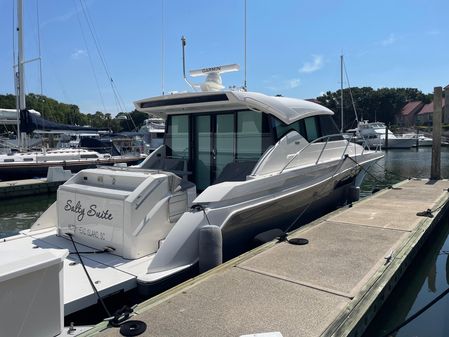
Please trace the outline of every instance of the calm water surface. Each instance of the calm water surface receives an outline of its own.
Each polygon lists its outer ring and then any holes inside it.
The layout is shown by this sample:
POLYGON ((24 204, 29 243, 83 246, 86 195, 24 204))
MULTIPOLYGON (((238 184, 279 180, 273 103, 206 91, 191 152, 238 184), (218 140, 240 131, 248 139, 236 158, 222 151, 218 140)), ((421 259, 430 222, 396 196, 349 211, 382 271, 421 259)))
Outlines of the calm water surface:
MULTIPOLYGON (((445 219, 439 228, 422 250, 402 279, 363 337, 381 336, 413 314, 443 291, 449 286, 449 219, 445 219)), ((420 148, 408 150, 390 150, 385 153, 385 157, 372 168, 371 175, 367 175, 362 186, 362 196, 367 195, 375 188, 381 188, 405 179, 409 177, 417 177, 428 178, 430 174, 431 148, 420 148)), ((56 199, 56 194, 13 199, 2 201, 0 205, 0 238, 16 234, 23 229, 29 228, 34 222, 56 199)), ((430 337, 449 336, 449 321, 446 316, 449 311, 449 295, 401 330, 395 336, 402 337, 411 336, 430 337)), ((449 178, 449 148, 442 148, 441 168, 442 178, 449 178)))
POLYGON ((29 228, 35 221, 56 199, 56 193, 51 194, 46 194, 35 196, 26 197, 9 199, 0 201, 0 238, 10 236, 16 234, 21 230, 29 228))

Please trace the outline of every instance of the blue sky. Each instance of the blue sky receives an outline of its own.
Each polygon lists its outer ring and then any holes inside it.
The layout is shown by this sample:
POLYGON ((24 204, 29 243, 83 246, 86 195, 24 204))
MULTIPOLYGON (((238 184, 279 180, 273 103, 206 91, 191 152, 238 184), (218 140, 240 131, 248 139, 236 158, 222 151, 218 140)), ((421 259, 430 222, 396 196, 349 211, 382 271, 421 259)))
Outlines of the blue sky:
MULTIPOLYGON (((161 94, 163 88, 165 92, 190 90, 182 79, 181 36, 187 36, 187 70, 223 64, 238 63, 242 68, 241 72, 222 75, 224 84, 242 86, 244 78, 244 0, 225 0, 221 1, 141 0, 124 1, 114 0, 24 0, 25 36, 25 59, 32 59, 38 56, 38 37, 37 6, 39 13, 44 94, 61 101, 78 105, 83 113, 92 113, 98 110, 115 115, 120 109, 133 110, 132 101, 161 94), (87 15, 91 18, 105 62, 119 94, 122 104, 118 104, 88 28, 81 4, 85 6, 87 15), (164 85, 162 86, 162 63, 164 71, 164 85), (162 40, 164 45, 162 58, 162 40)), ((375 1, 353 0, 306 1, 296 0, 247 0, 247 81, 249 90, 302 98, 315 97, 326 91, 340 89, 339 55, 344 53, 351 86, 392 87, 415 87, 427 93, 432 92, 434 86, 446 86, 449 82, 449 24, 449 0, 379 0, 375 1)), ((0 56, 0 94, 13 92, 13 0, 0 0, 0 41, 2 52, 0 56)), ((35 62, 26 65, 26 92, 40 93, 39 65, 35 62)))

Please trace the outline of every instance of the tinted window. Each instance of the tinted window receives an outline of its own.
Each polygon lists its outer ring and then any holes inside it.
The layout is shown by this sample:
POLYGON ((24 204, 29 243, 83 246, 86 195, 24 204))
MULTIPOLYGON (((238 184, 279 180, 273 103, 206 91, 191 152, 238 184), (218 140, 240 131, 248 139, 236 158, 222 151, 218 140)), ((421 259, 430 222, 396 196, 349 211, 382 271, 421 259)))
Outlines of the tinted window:
MULTIPOLYGON (((343 139, 334 120, 331 115, 320 115, 319 118, 321 132, 321 136, 333 135, 337 135, 328 140, 339 140, 343 139)), ((326 141, 326 139, 323 140, 326 141)))
POLYGON ((175 158, 188 158, 189 154, 189 122, 188 115, 173 115, 168 118, 167 139, 166 146, 167 144, 167 154, 175 158))
POLYGON ((314 117, 308 117, 304 119, 305 126, 307 137, 308 142, 311 142, 320 137, 320 132, 318 120, 316 116, 312 116, 314 117))
POLYGON ((248 110, 246 111, 241 111, 237 112, 237 131, 236 135, 237 145, 237 151, 236 155, 237 159, 249 160, 253 159, 258 160, 262 152, 262 114, 259 112, 248 110))
POLYGON ((276 140, 280 140, 283 137, 289 132, 294 130, 298 132, 302 137, 307 138, 306 135, 304 120, 300 120, 288 125, 282 122, 278 119, 274 117, 272 117, 272 126, 276 140))

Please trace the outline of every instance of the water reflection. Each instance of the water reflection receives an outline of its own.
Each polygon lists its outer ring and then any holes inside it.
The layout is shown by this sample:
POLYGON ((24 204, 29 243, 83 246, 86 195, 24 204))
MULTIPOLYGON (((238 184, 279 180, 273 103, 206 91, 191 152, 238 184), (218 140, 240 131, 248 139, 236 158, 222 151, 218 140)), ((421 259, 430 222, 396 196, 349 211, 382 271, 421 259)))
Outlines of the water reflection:
POLYGON ((1 201, 0 216, 0 238, 2 238, 16 234, 21 230, 29 228, 35 221, 56 199, 56 194, 43 195, 10 199, 1 201))
MULTIPOLYGON (((417 149, 413 148, 408 150, 392 149, 384 152, 384 157, 375 164, 370 170, 370 174, 367 174, 361 187, 362 196, 368 196, 374 188, 383 188, 390 185, 411 177, 422 178, 429 178, 430 174, 431 160, 431 147, 422 147, 417 149)), ((449 178, 449 147, 443 147, 441 155, 441 174, 442 178, 449 178)))
MULTIPOLYGON (((449 222, 447 217, 437 230, 430 237, 395 288, 393 293, 386 302, 365 333, 363 337, 381 336, 400 324, 449 287, 449 257, 448 253, 449 243, 448 237, 449 231, 449 222)), ((438 337, 449 336, 449 327, 445 316, 449 305, 449 298, 445 297, 420 316, 397 332, 394 336, 400 337, 411 336, 429 336, 438 337)))

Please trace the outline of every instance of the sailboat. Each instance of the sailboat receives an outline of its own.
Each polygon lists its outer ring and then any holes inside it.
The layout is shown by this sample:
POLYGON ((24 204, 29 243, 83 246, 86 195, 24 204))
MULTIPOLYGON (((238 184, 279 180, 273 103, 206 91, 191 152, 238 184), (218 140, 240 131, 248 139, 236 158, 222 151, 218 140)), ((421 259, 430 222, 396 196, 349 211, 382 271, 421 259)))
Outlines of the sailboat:
POLYGON ((46 176, 49 167, 61 166, 65 169, 77 172, 83 169, 100 165, 129 164, 135 164, 142 159, 140 155, 136 156, 132 155, 115 155, 100 153, 94 150, 82 149, 63 149, 51 150, 43 148, 41 151, 27 151, 26 141, 27 135, 21 131, 21 116, 28 115, 40 115, 40 113, 26 108, 24 81, 24 66, 23 29, 22 0, 17 0, 17 19, 18 25, 17 29, 18 39, 18 61, 15 74, 16 84, 17 105, 15 111, 3 109, 0 110, 5 120, 10 123, 13 119, 12 115, 15 113, 15 118, 17 133, 17 139, 18 151, 11 151, 5 154, 0 154, 0 180, 6 180, 21 179, 46 176))

